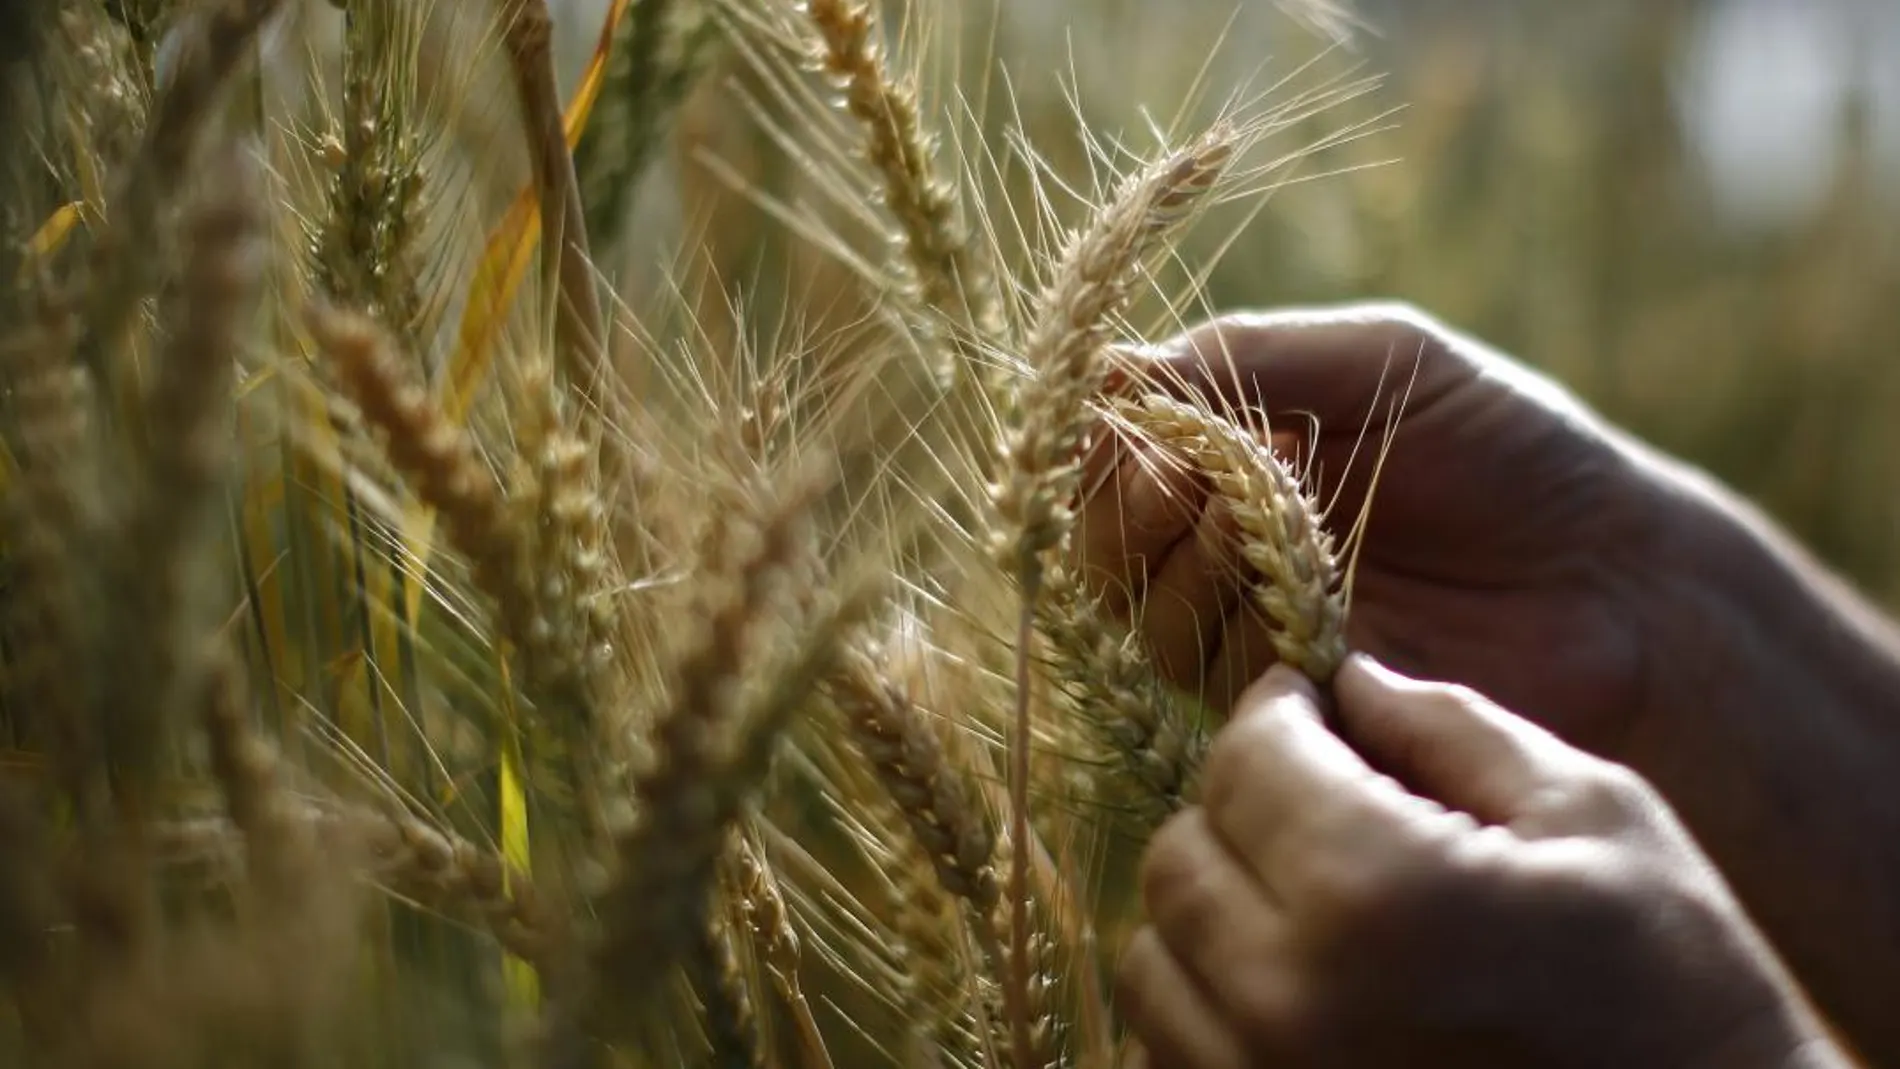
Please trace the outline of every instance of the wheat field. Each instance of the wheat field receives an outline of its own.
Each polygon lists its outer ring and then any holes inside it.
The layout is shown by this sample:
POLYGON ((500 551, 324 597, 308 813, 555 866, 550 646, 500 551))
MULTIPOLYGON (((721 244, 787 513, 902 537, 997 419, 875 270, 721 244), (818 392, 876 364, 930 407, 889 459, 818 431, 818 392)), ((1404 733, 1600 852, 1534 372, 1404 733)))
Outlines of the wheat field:
MULTIPOLYGON (((1500 292, 1492 264, 1520 231, 1473 208, 1470 188, 1554 158, 1470 118, 1483 104, 1451 37, 1423 35, 1395 90, 1361 19, 1332 5, 1185 6, 1174 30, 1197 47, 1125 65, 1075 32, 1095 20, 1136 38, 1140 5, 770 0, 430 3, 425 0, 40 0, 12 6, 0 84, 0 344, 4 599, 0 601, 0 1062, 25 1066, 1113 1066, 1122 1041, 1108 978, 1137 906, 1128 879, 1146 834, 1195 796, 1198 761, 1219 715, 1169 685, 1076 573, 1069 553, 1090 449, 1138 438, 1194 470, 1232 507, 1246 583, 1280 657, 1324 681, 1344 656, 1355 517, 1325 516, 1314 480, 1270 451, 1260 417, 1188 400, 1143 376, 1131 353, 1227 306, 1362 295, 1413 297, 1527 348, 1641 428, 1645 383, 1581 356, 1594 344, 1633 363, 1709 341, 1731 303, 1824 277, 1806 260, 1730 261, 1729 290, 1585 313, 1594 292, 1551 285, 1534 318, 1500 292), (1475 160, 1462 180, 1419 181, 1415 161, 1475 160)), ((1712 442, 1746 416, 1661 408, 1658 437, 1722 464, 1712 442)), ((1851 325, 1892 324, 1893 259, 1833 303, 1851 325)), ((1833 545, 1862 575, 1893 580, 1890 562, 1852 532, 1833 545)), ((1817 532, 1860 531, 1858 512, 1800 515, 1817 532)))

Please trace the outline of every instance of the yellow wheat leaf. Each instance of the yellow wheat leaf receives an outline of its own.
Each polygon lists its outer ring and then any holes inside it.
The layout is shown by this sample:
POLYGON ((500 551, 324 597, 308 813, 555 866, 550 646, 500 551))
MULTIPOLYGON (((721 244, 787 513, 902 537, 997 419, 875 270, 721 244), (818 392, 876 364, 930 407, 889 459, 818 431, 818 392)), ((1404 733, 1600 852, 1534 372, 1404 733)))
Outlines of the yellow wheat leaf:
POLYGON ((27 257, 19 272, 20 280, 24 281, 31 269, 59 250, 69 237, 76 224, 81 220, 83 210, 81 202, 75 201, 63 205, 50 214, 29 239, 26 245, 27 257))
MULTIPOLYGON (((496 340, 540 238, 540 214, 531 183, 520 190, 499 224, 489 234, 459 323, 455 348, 448 363, 446 393, 441 402, 450 422, 461 424, 490 366, 496 340)), ((580 83, 564 112, 564 131, 570 152, 577 143, 604 83, 612 36, 630 0, 615 0, 607 14, 593 54, 580 83)), ((407 518, 405 540, 418 561, 417 574, 424 574, 435 517, 431 511, 420 510, 407 518)), ((420 582, 409 583, 404 610, 412 626, 419 616, 424 587, 420 582)))
MULTIPOLYGON (((518 193, 497 229, 489 235, 458 328, 456 346, 449 363, 444 408, 448 419, 458 424, 464 421, 473 399, 492 362, 496 341, 541 235, 539 208, 532 182, 518 193)), ((530 832, 519 742, 514 730, 517 718, 505 642, 496 645, 502 673, 503 716, 499 749, 498 820, 501 852, 512 870, 526 872, 531 868, 530 832)), ((604 82, 613 36, 629 0, 615 0, 606 14, 593 56, 562 118, 569 152, 576 146, 604 82)), ((418 565, 406 580, 405 611, 412 628, 419 617, 435 516, 432 510, 420 509, 405 518, 405 541, 418 565)), ((538 1002, 538 980, 529 964, 508 954, 503 961, 508 1003, 529 1013, 538 1002)))
MULTIPOLYGON (((518 717, 505 649, 498 649, 502 676, 503 726, 499 747, 500 761, 498 791, 499 843, 509 880, 515 872, 531 872, 529 822, 519 739, 513 729, 518 717)), ((538 978, 529 963, 510 955, 504 961, 505 984, 510 1004, 529 1011, 538 1004, 539 994, 538 978)))
MULTIPOLYGON (((462 420, 490 364, 494 342, 540 238, 541 220, 533 183, 522 187, 502 220, 489 235, 458 330, 456 348, 450 363, 444 407, 452 421, 462 420)), ((564 113, 564 131, 570 151, 576 146, 604 82, 612 34, 629 0, 615 0, 580 84, 564 113)))

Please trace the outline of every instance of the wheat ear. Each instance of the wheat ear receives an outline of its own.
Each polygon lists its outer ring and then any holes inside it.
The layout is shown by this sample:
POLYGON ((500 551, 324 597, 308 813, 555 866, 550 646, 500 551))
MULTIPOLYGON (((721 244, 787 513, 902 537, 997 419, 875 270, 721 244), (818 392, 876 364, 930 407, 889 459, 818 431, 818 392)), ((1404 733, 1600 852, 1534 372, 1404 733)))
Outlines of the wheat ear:
POLYGON ((248 688, 230 655, 220 649, 212 660, 203 717, 212 771, 222 791, 227 812, 244 843, 248 881, 273 922, 294 923, 305 895, 314 890, 312 877, 320 865, 315 837, 297 802, 283 784, 279 755, 258 735, 252 724, 248 688))
MULTIPOLYGON (((621 1017, 645 1004, 687 947, 687 938, 707 922, 708 896, 727 831, 760 773, 752 747, 764 741, 766 726, 756 724, 742 746, 733 748, 727 738, 742 725, 744 674, 762 640, 763 625, 805 549, 805 524, 817 490, 815 486, 786 493, 759 518, 721 511, 711 544, 702 600, 689 617, 704 623, 676 661, 673 693, 654 726, 655 765, 634 783, 640 819, 617 843, 618 873, 599 903, 605 931, 595 957, 593 1005, 621 1017)), ((598 1030, 614 1023, 595 1013, 587 1023, 598 1030)))
POLYGON ((83 362, 102 384, 115 384, 118 370, 110 357, 135 313, 140 295, 149 287, 165 258, 151 254, 150 247, 162 229, 162 221, 190 171, 203 132, 214 120, 225 88, 245 58, 253 54, 253 45, 260 28, 279 8, 283 0, 227 0, 212 6, 195 24, 196 38, 185 44, 176 73, 156 101, 143 140, 117 184, 110 225, 100 234, 88 262, 91 285, 86 327, 79 350, 83 362))
POLYGON ((1031 984, 1027 879, 1029 870, 1030 652, 1047 555, 1063 543, 1074 523, 1072 507, 1080 484, 1080 455, 1090 420, 1089 403, 1105 387, 1111 366, 1106 349, 1117 316, 1124 308, 1141 267, 1218 184, 1241 139, 1238 130, 1223 122, 1154 165, 1132 174, 1084 230, 1069 240, 1035 306, 1035 324, 1024 346, 1031 377, 1022 392, 994 495, 996 555, 1016 584, 1022 605, 1016 636, 1016 702, 1008 774, 1012 843, 1010 952, 1011 974, 1003 985, 1017 1066, 1028 1065, 1037 1046, 1027 1004, 1031 984))
POLYGON ((1212 490, 1231 506, 1241 537, 1241 559, 1259 578, 1250 588, 1254 601, 1276 626, 1271 638, 1278 658, 1321 682, 1329 681, 1347 654, 1344 627, 1346 610, 1341 570, 1317 504, 1303 492, 1298 480, 1258 437, 1228 419, 1163 395, 1151 394, 1134 401, 1117 401, 1117 410, 1149 439, 1181 451, 1208 477, 1212 490))
POLYGON ((183 722, 186 708, 196 709, 203 683, 203 598, 193 596, 204 587, 214 561, 209 540, 221 486, 231 462, 232 444, 227 418, 235 372, 261 306, 268 255, 262 174, 245 148, 233 144, 215 156, 225 180, 215 194, 203 194, 184 226, 184 264, 177 304, 147 407, 148 442, 132 463, 135 473, 112 564, 123 602, 108 634, 130 662, 110 677, 103 713, 110 756, 123 777, 117 787, 129 794, 143 794, 157 770, 166 730, 183 722))
MULTIPOLYGON (((156 858, 169 865, 204 865, 219 877, 242 842, 254 880, 276 864, 263 853, 280 851, 286 843, 309 844, 315 856, 327 860, 344 853, 352 862, 351 874, 376 884, 389 893, 450 918, 486 928, 502 946, 546 976, 559 978, 569 946, 566 925, 540 894, 529 875, 514 868, 496 852, 408 814, 356 808, 324 809, 299 801, 281 785, 280 759, 250 726, 239 686, 217 699, 206 717, 215 771, 223 789, 230 818, 158 823, 152 827, 151 844, 156 858)), ((220 674, 235 685, 236 673, 220 674)))
POLYGON ((477 583, 500 603, 503 626, 524 635, 532 627, 535 611, 522 534, 503 503, 496 479, 477 457, 472 439, 448 420, 401 363, 398 345, 389 333, 367 317, 317 301, 306 310, 305 323, 318 347, 332 360, 365 418, 382 432, 391 461, 414 481, 416 495, 443 515, 450 540, 472 563, 477 583))
POLYGON ((685 955, 687 972, 699 997, 712 1064, 720 1069, 765 1069, 766 1060, 759 1022, 730 924, 714 915, 705 919, 685 955))
POLYGON ((1193 778, 1206 742, 1169 687, 1163 682, 1135 636, 1109 619, 1068 568, 1050 568, 1045 574, 1045 595, 1038 607, 1038 624, 1050 644, 1056 674, 1078 701, 1084 718, 1095 728, 1120 763, 1090 785, 1092 796, 1103 797, 1130 777, 1140 791, 1140 819, 1151 827, 1192 799, 1193 778))
POLYGON ((611 251, 623 235, 637 184, 663 138, 672 117, 706 68, 720 38, 718 22, 711 16, 709 0, 639 0, 614 30, 608 70, 593 116, 574 154, 584 207, 593 236, 611 251))
POLYGON ((1005 326, 1001 293, 988 258, 971 239, 954 182, 944 177, 935 164, 935 151, 920 114, 915 86, 897 78, 876 38, 878 30, 869 5, 861 0, 804 0, 805 14, 821 40, 819 65, 840 91, 842 107, 864 128, 864 155, 878 176, 885 206, 898 224, 900 246, 916 278, 924 306, 952 317, 959 327, 982 339, 1000 338, 1005 326))
POLYGON ((56 779, 84 820, 95 816, 104 799, 97 776, 103 767, 98 727, 93 715, 97 683, 88 667, 95 637, 94 599, 99 595, 95 570, 83 564, 102 538, 106 512, 99 480, 98 410, 89 375, 68 361, 76 326, 67 301, 41 292, 35 316, 0 344, 0 359, 11 382, 8 435, 16 482, 3 497, 7 549, 18 577, 3 606, 9 639, 19 644, 20 658, 12 668, 10 704, 26 709, 28 730, 51 752, 56 779))
POLYGON ((595 842, 606 842, 607 832, 599 801, 599 771, 596 759, 596 697, 587 659, 555 643, 531 564, 532 541, 519 516, 503 498, 497 479, 478 459, 470 436, 452 423, 400 363, 394 337, 367 317, 319 303, 310 307, 305 320, 319 348, 329 355, 368 422, 382 431, 389 459, 413 481, 417 496, 444 516, 449 541, 472 562, 476 583, 498 603, 500 624, 524 666, 524 685, 542 712, 554 722, 567 744, 585 829, 595 842))
POLYGON ((877 668, 878 652, 866 644, 847 652, 844 667, 827 683, 830 696, 846 717, 854 742, 864 754, 930 860, 944 888, 969 904, 986 922, 1000 895, 993 859, 996 838, 981 807, 972 798, 930 724, 898 685, 883 677, 877 668))
POLYGON ((731 889, 736 912, 785 1012, 792 1020, 809 1066, 818 1067, 832 1064, 820 1028, 802 987, 800 976, 802 948, 778 879, 761 848, 744 835, 735 835, 728 857, 731 889))
POLYGON ((423 133, 416 128, 412 57, 417 41, 417 12, 397 0, 359 0, 345 7, 342 130, 328 144, 335 157, 327 195, 328 213, 311 237, 310 256, 319 287, 336 302, 372 314, 413 349, 419 337, 422 301, 414 244, 422 221, 422 197, 427 178, 423 156, 423 133))

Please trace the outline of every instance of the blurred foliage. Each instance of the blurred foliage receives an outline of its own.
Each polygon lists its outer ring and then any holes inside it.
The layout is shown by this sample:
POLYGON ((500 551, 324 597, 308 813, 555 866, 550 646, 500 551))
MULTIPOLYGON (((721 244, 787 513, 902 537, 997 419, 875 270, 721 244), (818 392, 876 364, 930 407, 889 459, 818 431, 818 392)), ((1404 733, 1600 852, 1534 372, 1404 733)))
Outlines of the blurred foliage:
MULTIPOLYGON (((1214 0, 1077 0, 921 5, 944 24, 911 25, 905 36, 935 60, 937 104, 994 132, 1017 115, 1061 171, 1086 173, 1087 155, 1076 136, 1078 108, 1098 138, 1140 142, 1150 125, 1168 125, 1179 102, 1201 93, 1199 118, 1239 91, 1294 95, 1332 77, 1381 76, 1379 92, 1314 116, 1286 136, 1289 149, 1377 119, 1379 129, 1313 158, 1302 181, 1283 190, 1222 256, 1196 312, 1156 312, 1163 332, 1216 309, 1391 298, 1415 303, 1453 325, 1552 373, 1616 422, 1663 449, 1702 465, 1759 502, 1823 557, 1888 604, 1899 603, 1900 367, 1889 357, 1900 327, 1900 182, 1875 151, 1872 101, 1849 97, 1837 111, 1839 158, 1806 161, 1829 178, 1821 201, 1793 218, 1752 225, 1713 206, 1708 166, 1677 105, 1700 18, 1714 5, 1682 2, 1359 4, 1360 28, 1343 47, 1271 5, 1214 0)), ((762 221, 692 179, 696 154, 710 151, 781 191, 789 180, 761 143, 733 134, 731 93, 714 77, 691 110, 678 139, 688 216, 718 221, 699 235, 719 278, 757 278, 762 221)), ((1181 260, 1198 265, 1231 237, 1206 229, 1181 260)), ((807 264, 787 268, 787 277, 812 278, 807 264)))

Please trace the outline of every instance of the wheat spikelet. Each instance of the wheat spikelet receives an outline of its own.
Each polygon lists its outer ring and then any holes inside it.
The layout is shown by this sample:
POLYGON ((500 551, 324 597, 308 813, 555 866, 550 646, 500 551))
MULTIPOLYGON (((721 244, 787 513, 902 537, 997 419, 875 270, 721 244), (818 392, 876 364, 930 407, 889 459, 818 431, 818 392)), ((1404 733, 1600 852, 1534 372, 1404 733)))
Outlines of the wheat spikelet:
POLYGON ((878 176, 884 204, 899 226, 899 242, 920 288, 917 296, 925 307, 950 316, 956 325, 982 339, 999 339, 1005 328, 1002 298, 988 258, 974 243, 963 217, 955 183, 942 176, 934 162, 935 151, 920 115, 915 87, 897 79, 876 37, 877 28, 869 5, 861 0, 803 0, 804 12, 822 42, 818 63, 823 73, 840 89, 842 106, 864 128, 864 155, 878 176))
POLYGON ((1304 494, 1297 480, 1258 438, 1234 423, 1208 411, 1157 393, 1132 402, 1121 400, 1116 407, 1143 435, 1181 451, 1207 475, 1213 491, 1229 502, 1242 537, 1242 559, 1260 578, 1250 589, 1256 603, 1277 626, 1271 637, 1278 657, 1321 683, 1330 679, 1346 655, 1342 578, 1329 533, 1322 525, 1317 506, 1304 494))
POLYGON ((345 7, 342 132, 324 135, 333 169, 328 185, 327 212, 310 237, 313 273, 322 291, 339 304, 366 312, 387 327, 413 352, 420 334, 422 303, 414 244, 423 219, 423 190, 428 179, 423 160, 423 136, 414 121, 412 54, 417 45, 418 15, 406 5, 389 0, 360 0, 345 7))

